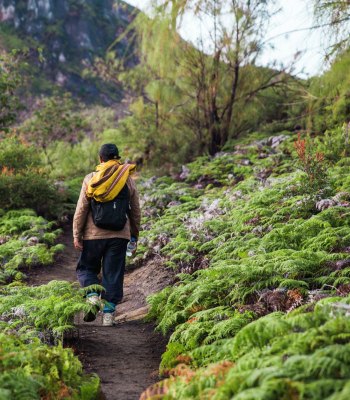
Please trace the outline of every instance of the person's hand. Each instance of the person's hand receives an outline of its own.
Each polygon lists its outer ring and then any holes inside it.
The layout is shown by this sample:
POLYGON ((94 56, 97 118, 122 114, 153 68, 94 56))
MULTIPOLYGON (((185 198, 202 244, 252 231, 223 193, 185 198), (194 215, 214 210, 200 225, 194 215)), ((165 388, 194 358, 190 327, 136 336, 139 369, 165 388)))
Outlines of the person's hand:
POLYGON ((130 256, 134 255, 137 249, 137 239, 135 237, 131 237, 130 241, 128 242, 126 252, 126 256, 130 257, 130 256))
POLYGON ((137 250, 137 248, 138 243, 136 240, 134 243, 134 249, 132 251, 133 256, 136 252, 137 250))
POLYGON ((83 242, 80 240, 76 238, 74 238, 74 245, 75 249, 80 250, 78 251, 82 251, 83 249, 83 242))

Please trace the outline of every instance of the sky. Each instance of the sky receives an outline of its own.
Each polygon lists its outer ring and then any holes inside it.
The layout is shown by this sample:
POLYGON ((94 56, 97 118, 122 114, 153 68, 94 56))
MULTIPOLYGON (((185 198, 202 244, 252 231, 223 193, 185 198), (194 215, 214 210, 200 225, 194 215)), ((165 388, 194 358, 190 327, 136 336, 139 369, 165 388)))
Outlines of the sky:
MULTIPOLYGON (((324 70, 326 66, 324 62, 324 48, 321 42, 323 32, 320 30, 303 30, 299 32, 289 32, 291 31, 303 29, 313 26, 315 22, 313 18, 311 1, 305 0, 278 0, 277 3, 281 10, 278 14, 272 17, 267 34, 267 41, 273 48, 268 45, 258 64, 265 65, 274 62, 287 64, 294 59, 295 54, 300 53, 294 72, 298 75, 304 77, 320 74, 324 70)), ((187 15, 183 22, 182 28, 180 32, 181 36, 185 39, 194 42, 196 37, 200 36, 203 29, 193 15, 187 15)), ((144 10, 147 8, 148 0, 126 0, 128 3, 144 10)))

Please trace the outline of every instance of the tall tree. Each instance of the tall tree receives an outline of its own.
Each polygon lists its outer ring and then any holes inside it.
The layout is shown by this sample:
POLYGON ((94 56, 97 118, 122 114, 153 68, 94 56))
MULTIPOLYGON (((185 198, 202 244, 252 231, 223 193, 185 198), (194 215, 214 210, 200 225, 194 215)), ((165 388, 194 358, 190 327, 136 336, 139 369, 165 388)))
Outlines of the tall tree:
POLYGON ((337 53, 349 47, 350 43, 350 2, 347 0, 314 0, 314 6, 315 14, 319 24, 325 28, 325 35, 322 36, 327 40, 327 44, 329 47, 329 54, 337 53))
POLYGON ((20 103, 16 92, 22 81, 19 74, 18 60, 15 56, 4 53, 0 53, 0 131, 6 131, 15 120, 17 116, 17 113, 20 107, 20 103))
POLYGON ((86 123, 79 114, 74 112, 77 108, 77 103, 73 99, 69 93, 62 96, 54 96, 45 98, 40 101, 39 106, 34 112, 32 117, 24 122, 20 128, 20 133, 28 140, 35 144, 42 149, 48 163, 53 170, 54 167, 49 152, 49 147, 56 142, 61 141, 69 142, 73 144, 77 142, 86 123))
POLYGON ((139 37, 141 62, 148 71, 153 80, 145 86, 149 101, 155 105, 155 122, 159 129, 160 121, 165 121, 174 112, 179 114, 190 130, 193 142, 197 144, 199 152, 208 151, 211 155, 222 149, 229 139, 237 137, 242 131, 246 119, 241 117, 248 105, 255 101, 262 92, 274 88, 280 87, 288 81, 289 75, 284 68, 255 68, 257 60, 263 49, 267 25, 272 12, 273 0, 157 0, 152 3, 151 19, 140 13, 132 25, 139 37), (204 32, 195 43, 184 42, 179 35, 185 14, 193 14, 204 32))

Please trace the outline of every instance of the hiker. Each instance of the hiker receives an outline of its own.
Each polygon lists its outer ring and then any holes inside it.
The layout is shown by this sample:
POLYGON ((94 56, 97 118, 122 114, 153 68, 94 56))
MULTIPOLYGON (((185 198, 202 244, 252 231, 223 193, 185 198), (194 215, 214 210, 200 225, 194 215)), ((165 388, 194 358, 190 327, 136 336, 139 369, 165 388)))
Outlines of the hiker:
POLYGON ((100 163, 96 168, 96 172, 89 173, 84 179, 73 221, 73 235, 75 249, 82 251, 77 266, 77 277, 81 286, 85 287, 100 283, 98 276, 102 268, 102 285, 105 289, 100 295, 96 290, 87 294, 87 302, 94 306, 91 311, 84 316, 84 321, 89 322, 95 320, 98 312, 102 307, 100 297, 104 300, 102 326, 110 326, 114 325, 114 313, 117 303, 121 302, 123 295, 123 285, 127 244, 131 239, 135 244, 135 252, 140 226, 140 210, 138 193, 134 182, 130 176, 135 170, 136 166, 132 164, 121 164, 118 149, 115 144, 103 144, 99 152, 100 163), (101 215, 105 220, 98 220, 101 215))

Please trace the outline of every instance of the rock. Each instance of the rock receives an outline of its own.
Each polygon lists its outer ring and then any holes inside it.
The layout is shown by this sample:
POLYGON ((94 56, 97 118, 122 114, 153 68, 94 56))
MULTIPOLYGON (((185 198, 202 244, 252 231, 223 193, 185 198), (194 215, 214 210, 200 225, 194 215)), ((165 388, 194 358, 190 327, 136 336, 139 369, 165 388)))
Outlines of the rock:
POLYGON ((231 155, 235 153, 229 152, 224 152, 222 151, 220 152, 215 153, 214 158, 213 156, 214 160, 216 158, 220 158, 226 156, 233 156, 231 155))
POLYGON ((4 244, 10 240, 12 238, 9 236, 0 236, 0 245, 4 244))
POLYGON ((27 244, 31 246, 35 245, 39 243, 39 241, 38 237, 34 236, 27 239, 27 244))
POLYGON ((270 144, 272 148, 276 148, 277 147, 283 142, 288 139, 288 136, 284 135, 280 135, 278 136, 274 136, 270 138, 269 139, 271 144, 270 144))
POLYGON ((253 228, 252 233, 256 235, 261 235, 264 231, 264 230, 263 226, 255 226, 257 227, 253 228))
POLYGON ((219 209, 220 211, 219 207, 220 199, 216 199, 207 207, 206 212, 213 213, 218 211, 219 209))
POLYGON ((227 196, 230 198, 230 201, 233 201, 244 198, 244 195, 242 191, 240 190, 238 190, 236 191, 231 194, 230 191, 226 191, 225 194, 227 196))
POLYGON ((252 162, 248 159, 243 159, 239 161, 239 164, 245 166, 253 165, 252 164, 252 162))
POLYGON ((63 52, 62 51, 59 55, 59 59, 58 57, 59 62, 64 63, 66 62, 66 58, 63 52))
POLYGON ((207 186, 211 185, 211 187, 221 187, 222 185, 221 183, 214 178, 207 175, 206 175, 199 177, 197 184, 201 184, 202 186, 206 188, 207 186))
POLYGON ((115 318, 115 322, 118 323, 123 323, 127 321, 132 321, 139 320, 145 318, 148 313, 149 309, 149 306, 145 306, 138 309, 119 315, 118 314, 115 318))
POLYGON ((268 154, 264 153, 261 152, 260 154, 259 152, 258 159, 264 159, 268 157, 268 154))
POLYGON ((337 193, 335 196, 334 195, 332 199, 337 202, 339 202, 346 201, 350 199, 350 194, 347 192, 341 192, 337 193))
POLYGON ((156 182, 157 178, 158 177, 154 176, 152 177, 143 183, 144 188, 149 189, 152 187, 155 182, 156 182))
POLYGON ((276 136, 272 136, 265 139, 260 140, 253 143, 260 147, 263 146, 269 146, 274 149, 280 145, 283 142, 288 139, 288 136, 284 135, 280 135, 276 136))
POLYGON ((332 296, 331 292, 320 289, 315 289, 317 290, 313 290, 309 291, 307 301, 308 302, 313 303, 311 302, 316 302, 322 299, 332 296))
POLYGON ((336 201, 335 201, 332 199, 323 199, 319 201, 317 201, 315 206, 318 211, 322 211, 331 207, 334 207, 336 205, 336 201))
POLYGON ((20 306, 12 308, 12 310, 11 310, 14 317, 21 318, 26 316, 26 312, 23 306, 20 306))
POLYGON ((237 145, 235 147, 235 151, 233 153, 234 156, 244 155, 248 153, 248 149, 242 148, 241 146, 237 145))
POLYGON ((193 186, 195 187, 193 188, 198 189, 204 189, 204 185, 203 184, 199 184, 199 183, 193 186))
POLYGON ((266 168, 261 170, 255 175, 257 179, 263 182, 271 175, 273 171, 269 168, 266 168))
POLYGON ((187 167, 183 165, 182 167, 182 171, 180 175, 179 174, 179 179, 182 180, 186 180, 190 173, 189 167, 188 169, 187 167))
POLYGON ((345 259, 343 260, 339 260, 335 262, 329 262, 328 265, 333 269, 337 271, 342 270, 350 266, 350 259, 345 259))
POLYGON ((68 79, 66 75, 65 75, 60 71, 59 71, 56 76, 56 83, 62 86, 66 83, 67 79, 68 79))
POLYGON ((157 254, 159 254, 161 249, 161 248, 160 244, 156 244, 158 245, 154 245, 153 248, 153 252, 157 254))
POLYGON ((317 202, 315 206, 318 211, 322 211, 328 208, 335 207, 335 206, 348 207, 350 206, 350 202, 348 201, 350 198, 350 194, 347 192, 340 192, 336 194, 336 195, 329 199, 323 199, 317 202))
POLYGON ((182 203, 178 201, 171 201, 171 202, 167 204, 167 206, 168 208, 176 206, 183 204, 182 203))
POLYGON ((339 195, 337 195, 330 199, 323 199, 317 202, 316 203, 316 208, 318 211, 322 211, 328 208, 335 207, 335 206, 348 207, 350 206, 350 203, 346 201, 337 200, 341 198, 342 197, 336 197, 339 195))
POLYGON ((255 225, 260 222, 260 217, 258 216, 256 216, 254 217, 249 220, 245 222, 245 225, 255 225))

